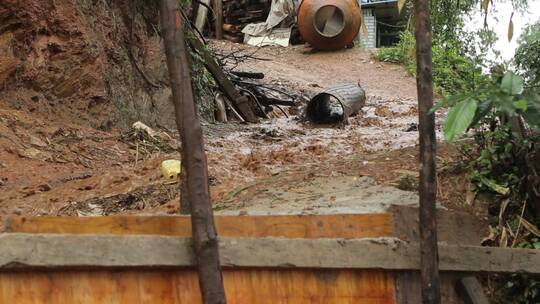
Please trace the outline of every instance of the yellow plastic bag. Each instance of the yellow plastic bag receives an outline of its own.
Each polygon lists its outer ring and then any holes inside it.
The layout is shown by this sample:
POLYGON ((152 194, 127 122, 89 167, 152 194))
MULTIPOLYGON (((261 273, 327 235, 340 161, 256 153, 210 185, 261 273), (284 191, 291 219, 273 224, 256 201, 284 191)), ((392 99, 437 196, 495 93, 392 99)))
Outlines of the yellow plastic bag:
POLYGON ((161 163, 161 170, 163 177, 169 180, 174 180, 178 179, 179 175, 181 172, 181 161, 177 160, 166 160, 161 163))

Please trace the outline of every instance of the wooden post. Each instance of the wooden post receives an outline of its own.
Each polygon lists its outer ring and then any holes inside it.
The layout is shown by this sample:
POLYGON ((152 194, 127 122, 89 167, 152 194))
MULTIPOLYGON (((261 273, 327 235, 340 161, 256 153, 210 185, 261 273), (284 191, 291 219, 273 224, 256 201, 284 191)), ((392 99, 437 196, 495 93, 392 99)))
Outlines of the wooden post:
POLYGON ((465 304, 489 304, 489 301, 483 290, 483 287, 475 276, 470 275, 459 279, 456 283, 456 290, 465 304))
POLYGON ((417 84, 419 111, 420 173, 420 181, 419 190, 420 198, 419 221, 420 225, 419 229, 420 233, 422 293, 422 300, 424 304, 440 303, 440 280, 438 266, 438 255, 436 223, 436 142, 434 114, 428 114, 433 105, 432 53, 431 32, 431 23, 429 11, 429 0, 414 0, 414 11, 416 23, 415 29, 417 68, 417 84))
POLYGON ((221 40, 223 39, 223 5, 222 0, 213 0, 214 4, 215 20, 215 31, 216 39, 221 40))
POLYGON ((198 5, 198 9, 196 13, 197 13, 195 21, 195 26, 199 32, 203 32, 205 24, 207 20, 208 14, 208 10, 207 6, 210 5, 210 0, 201 0, 199 4, 198 5))
POLYGON ((194 247, 197 260, 200 287, 204 303, 218 304, 226 303, 224 287, 219 258, 217 235, 214 222, 209 193, 207 165, 203 142, 201 125, 196 112, 191 83, 190 68, 188 63, 187 52, 183 28, 183 22, 177 0, 162 0, 160 10, 164 41, 171 86, 176 115, 176 119, 182 143, 182 160, 185 171, 183 175, 186 179, 187 197, 190 203, 194 247))

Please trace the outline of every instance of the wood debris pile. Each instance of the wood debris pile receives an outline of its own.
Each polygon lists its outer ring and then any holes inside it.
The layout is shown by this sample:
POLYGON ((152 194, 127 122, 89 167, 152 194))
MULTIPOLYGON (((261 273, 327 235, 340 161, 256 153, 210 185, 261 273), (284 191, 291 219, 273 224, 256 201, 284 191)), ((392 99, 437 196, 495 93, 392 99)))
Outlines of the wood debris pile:
POLYGON ((224 36, 225 39, 236 42, 243 42, 243 36, 242 29, 248 24, 253 23, 264 22, 269 14, 271 3, 269 0, 225 0, 223 3, 223 18, 224 22, 223 26, 224 36))
MULTIPOLYGON (((283 107, 296 107, 303 96, 288 92, 284 89, 263 82, 264 74, 256 71, 240 71, 236 70, 239 64, 247 60, 272 60, 260 58, 240 51, 232 51, 226 55, 218 50, 209 50, 196 24, 191 23, 194 36, 188 40, 191 49, 199 55, 203 61, 206 68, 213 77, 219 89, 219 93, 215 95, 216 110, 216 120, 226 123, 231 118, 236 121, 255 123, 261 118, 269 118, 275 114, 288 116, 288 112, 283 107)), ((243 41, 241 29, 249 23, 262 21, 266 20, 271 4, 268 0, 225 0, 223 4, 223 15, 216 18, 223 20, 224 37, 229 39, 243 41)), ((190 19, 199 19, 200 5, 196 15, 190 19)))

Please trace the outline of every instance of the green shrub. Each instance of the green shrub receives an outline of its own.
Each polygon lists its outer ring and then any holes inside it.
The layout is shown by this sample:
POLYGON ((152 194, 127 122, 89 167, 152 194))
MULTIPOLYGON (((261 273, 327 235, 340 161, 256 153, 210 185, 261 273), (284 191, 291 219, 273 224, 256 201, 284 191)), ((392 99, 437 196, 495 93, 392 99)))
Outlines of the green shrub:
POLYGON ((516 65, 521 71, 527 83, 531 85, 539 85, 540 83, 540 21, 536 23, 528 26, 521 35, 518 41, 519 45, 516 51, 515 58, 516 65))
MULTIPOLYGON (((461 52, 459 47, 449 44, 444 46, 436 41, 433 44, 433 80, 437 91, 443 95, 474 90, 477 86, 484 78, 478 64, 473 60, 461 52)), ((403 31, 400 35, 400 41, 395 47, 383 48, 378 50, 375 57, 380 61, 402 64, 410 74, 415 75, 416 71, 415 48, 415 37, 408 31, 403 31)))
POLYGON ((444 48, 434 43, 433 50, 433 60, 434 64, 433 71, 433 79, 435 85, 443 95, 467 92, 474 90, 478 87, 479 83, 483 82, 484 77, 481 70, 478 66, 472 59, 465 55, 455 46, 447 46, 444 48))
POLYGON ((375 55, 376 59, 383 62, 398 63, 396 64, 403 63, 403 60, 402 55, 398 47, 386 47, 378 50, 375 55))

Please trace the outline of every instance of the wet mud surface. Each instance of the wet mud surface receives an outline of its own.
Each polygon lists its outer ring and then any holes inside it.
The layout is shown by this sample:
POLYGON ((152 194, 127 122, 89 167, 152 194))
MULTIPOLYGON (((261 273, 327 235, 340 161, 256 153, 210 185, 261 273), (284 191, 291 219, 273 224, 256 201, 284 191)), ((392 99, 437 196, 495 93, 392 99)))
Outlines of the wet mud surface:
MULTIPOLYGON (((296 115, 275 117, 257 124, 228 123, 224 124, 205 123, 203 127, 208 159, 212 200, 218 213, 298 213, 381 212, 390 204, 414 204, 417 200, 414 185, 407 188, 402 185, 403 176, 410 176, 414 181, 417 159, 417 107, 415 81, 399 66, 373 61, 368 53, 357 48, 330 53, 310 53, 303 47, 266 48, 256 51, 258 57, 269 59, 243 62, 237 69, 265 73, 265 82, 310 96, 331 85, 346 82, 360 83, 367 93, 366 106, 345 124, 320 126, 300 121, 296 115)), ((62 118, 32 113, 24 109, 16 109, 0 99, 0 215, 64 215, 83 216, 125 214, 173 214, 178 212, 179 184, 163 179, 159 170, 161 161, 179 157, 177 134, 171 130, 159 130, 170 149, 150 147, 143 142, 125 142, 125 130, 99 130, 62 118)), ((249 47, 216 41, 211 47, 229 51, 236 48, 244 49, 249 47)))

